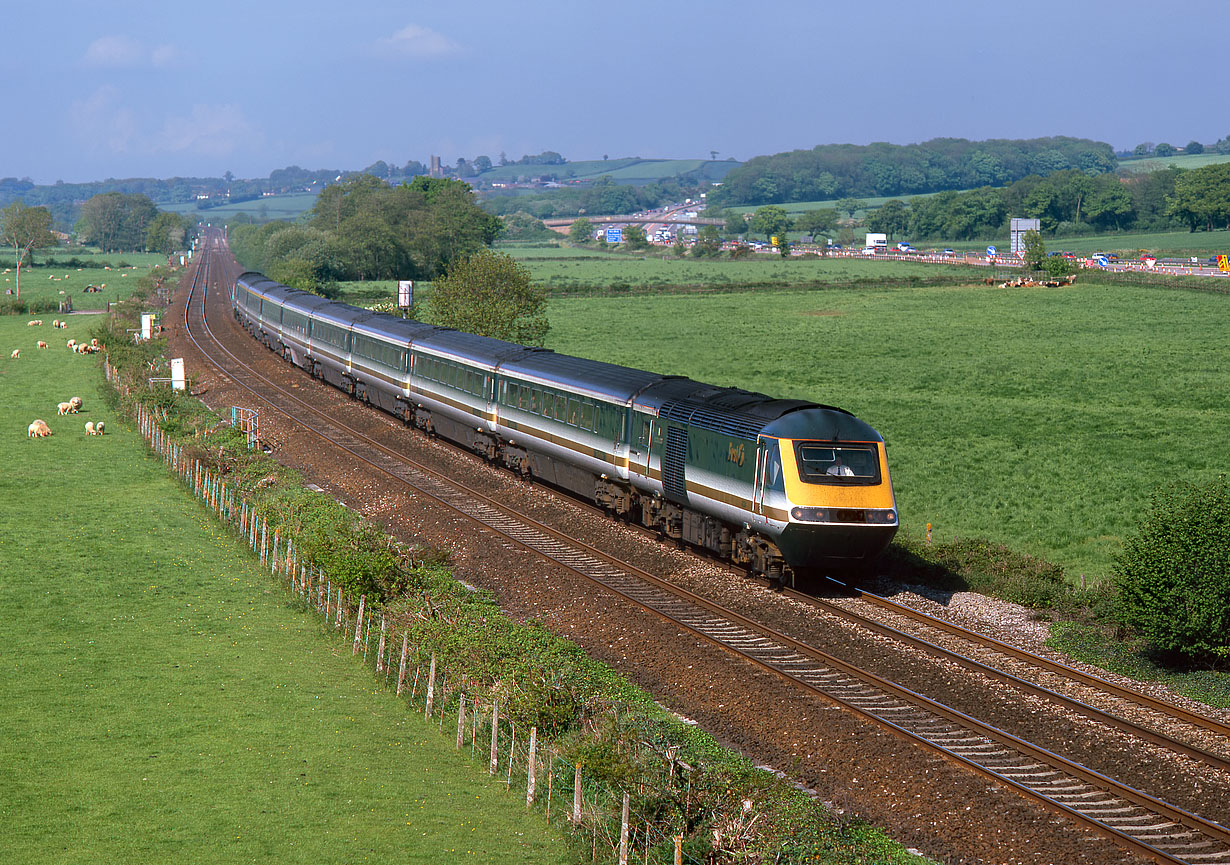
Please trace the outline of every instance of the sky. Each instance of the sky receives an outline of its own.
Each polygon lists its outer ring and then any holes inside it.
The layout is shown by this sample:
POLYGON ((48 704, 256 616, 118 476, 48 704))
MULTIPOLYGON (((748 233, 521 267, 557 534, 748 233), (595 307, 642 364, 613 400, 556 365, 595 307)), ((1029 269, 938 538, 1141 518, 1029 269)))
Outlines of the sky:
POLYGON ((1222 118, 1229 72, 1220 55, 1225 2, 1191 0, 1176 7, 1137 0, 857 2, 786 0, 773 4, 720 0, 596 3, 380 0, 256 0, 192 3, 139 0, 65 0, 55 3, 13 3, 4 11, 0 69, 0 177, 29 177, 39 184, 133 177, 214 176, 264 177, 279 167, 360 169, 380 159, 398 165, 438 154, 444 161, 556 151, 573 160, 623 156, 738 159, 831 143, 918 142, 937 137, 980 139, 1063 135, 1101 140, 1127 150, 1142 142, 1211 143, 1230 133, 1230 118, 1222 118))

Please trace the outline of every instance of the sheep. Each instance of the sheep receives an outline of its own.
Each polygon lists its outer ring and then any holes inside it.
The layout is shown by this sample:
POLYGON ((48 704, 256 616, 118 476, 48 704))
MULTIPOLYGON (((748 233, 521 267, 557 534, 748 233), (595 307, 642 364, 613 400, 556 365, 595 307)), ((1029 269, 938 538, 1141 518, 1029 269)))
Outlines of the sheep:
POLYGON ((57 407, 57 415, 61 416, 69 414, 71 409, 71 404, 68 402, 60 402, 57 407))
POLYGON ((70 338, 66 344, 70 349, 74 348, 77 344, 76 338, 70 338))
POLYGON ((81 398, 74 396, 69 401, 70 409, 72 413, 77 413, 83 404, 81 398))
POLYGON ((100 436, 104 434, 105 426, 105 422, 100 420, 95 425, 95 434, 100 436))
POLYGON ((35 320, 32 320, 28 321, 27 326, 36 326, 40 323, 39 322, 35 320))
POLYGON ((96 349, 100 348, 100 344, 98 338, 92 338, 90 343, 92 348, 96 349))
POLYGON ((14 349, 10 356, 13 359, 20 359, 21 355, 20 349, 14 349))
POLYGON ((38 340, 36 344, 37 348, 42 349, 50 348, 47 342, 42 340, 38 340))
POLYGON ((97 434, 94 422, 90 421, 87 421, 84 426, 85 427, 85 431, 89 436, 93 436, 97 434))
POLYGON ((28 426, 28 437, 45 437, 53 434, 45 420, 37 419, 28 426))
POLYGON ((60 322, 58 319, 54 319, 52 324, 53 328, 58 329, 60 326, 60 322))

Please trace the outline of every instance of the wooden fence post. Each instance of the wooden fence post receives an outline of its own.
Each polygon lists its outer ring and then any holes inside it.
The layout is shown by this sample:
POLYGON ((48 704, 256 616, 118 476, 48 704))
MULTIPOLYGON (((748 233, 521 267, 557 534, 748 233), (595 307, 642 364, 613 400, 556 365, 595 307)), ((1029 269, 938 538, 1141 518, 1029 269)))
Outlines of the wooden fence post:
POLYGON ((498 720, 499 716, 498 699, 493 700, 492 715, 492 730, 491 745, 489 763, 489 774, 494 776, 496 772, 498 761, 498 720))
POLYGON ((396 691, 396 695, 399 696, 403 693, 406 676, 406 671, 408 648, 408 632, 403 631, 403 643, 401 655, 399 674, 396 691))
POLYGON ((378 643, 378 653, 376 663, 376 672, 379 673, 384 670, 384 656, 386 640, 386 615, 382 612, 379 640, 378 643))
POLYGON ((574 791, 573 812, 572 819, 575 826, 579 826, 581 821, 582 799, 581 787, 582 777, 582 765, 579 761, 575 767, 574 791))
POLYGON ((343 589, 339 584, 337 595, 336 612, 335 629, 340 629, 342 625, 342 621, 343 613, 342 609, 343 597, 343 589))
POLYGON ((434 697, 437 660, 433 651, 430 662, 425 705, 425 720, 430 720, 432 716, 434 697))
POLYGON ((531 727, 528 758, 527 777, 527 808, 532 806, 534 803, 536 788, 536 762, 537 740, 537 727, 531 727))
POLYGON ((356 626, 352 651, 352 657, 358 653, 362 632, 362 628, 365 606, 365 593, 360 597, 360 602, 356 622, 356 626))
POLYGON ((629 812, 630 796, 626 791, 623 796, 618 861, 619 865, 627 865, 628 861, 629 812))
POLYGON ((465 695, 463 691, 459 698, 458 723, 457 722, 456 743, 455 747, 459 750, 462 747, 464 738, 465 718, 465 695))
POLYGON ((683 835, 676 835, 674 838, 674 865, 682 865, 682 845, 683 835))

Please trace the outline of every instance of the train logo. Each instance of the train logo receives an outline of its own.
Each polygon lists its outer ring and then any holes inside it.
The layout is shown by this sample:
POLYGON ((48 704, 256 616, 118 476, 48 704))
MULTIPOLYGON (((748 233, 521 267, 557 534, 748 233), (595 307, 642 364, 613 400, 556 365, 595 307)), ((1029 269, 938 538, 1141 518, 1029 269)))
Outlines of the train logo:
POLYGON ((728 448, 727 461, 742 467, 745 460, 745 443, 736 444, 730 441, 728 448))

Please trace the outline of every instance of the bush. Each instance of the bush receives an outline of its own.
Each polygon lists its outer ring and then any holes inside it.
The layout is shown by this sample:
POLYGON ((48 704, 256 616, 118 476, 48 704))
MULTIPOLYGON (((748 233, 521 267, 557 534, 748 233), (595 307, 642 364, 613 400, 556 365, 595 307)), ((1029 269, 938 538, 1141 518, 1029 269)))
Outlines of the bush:
POLYGON ((1152 499, 1151 509, 1137 535, 1129 539, 1122 554, 1116 560, 1113 572, 1119 591, 1118 613, 1123 622, 1138 629, 1157 649, 1202 662, 1215 660, 1230 661, 1230 496, 1225 475, 1203 487, 1185 484, 1158 492, 1152 499))

